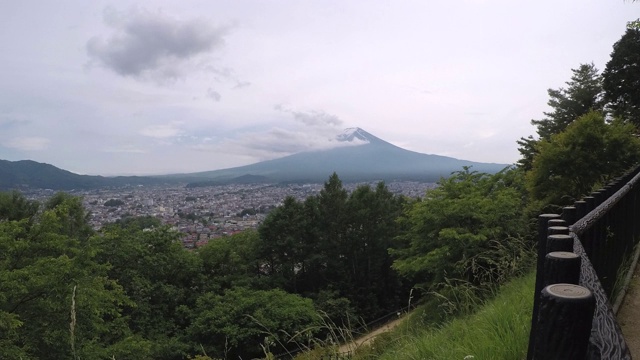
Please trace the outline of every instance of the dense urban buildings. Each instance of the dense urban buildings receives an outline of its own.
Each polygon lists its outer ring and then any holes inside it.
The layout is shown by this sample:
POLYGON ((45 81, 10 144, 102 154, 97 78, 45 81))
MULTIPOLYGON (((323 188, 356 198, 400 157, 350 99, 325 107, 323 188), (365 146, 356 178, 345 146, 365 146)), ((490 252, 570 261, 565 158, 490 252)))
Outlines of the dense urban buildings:
MULTIPOLYGON (((316 195, 322 190, 324 184, 230 184, 214 186, 189 188, 182 186, 141 186, 80 191, 71 191, 72 195, 81 196, 85 207, 90 214, 89 222, 94 229, 98 229, 105 225, 128 217, 151 216, 159 219, 164 224, 183 234, 181 238, 185 247, 192 248, 204 245, 211 239, 236 233, 244 230, 257 228, 270 210, 280 205, 287 195, 302 201, 309 196, 316 195)), ((423 196, 426 190, 436 185, 432 183, 410 182, 391 182, 386 185, 391 192, 414 198, 423 196)), ((43 200, 56 193, 51 190, 41 190, 28 194, 29 197, 43 200)), ((349 192, 366 183, 352 183, 343 185, 349 192)), ((372 182, 367 184, 373 187, 377 184, 372 182)))

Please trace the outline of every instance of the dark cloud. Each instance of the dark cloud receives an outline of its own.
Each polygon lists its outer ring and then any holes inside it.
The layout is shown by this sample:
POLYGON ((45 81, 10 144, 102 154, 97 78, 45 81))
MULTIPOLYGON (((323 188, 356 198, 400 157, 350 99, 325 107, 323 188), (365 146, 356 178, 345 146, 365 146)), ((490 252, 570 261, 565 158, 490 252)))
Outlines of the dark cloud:
POLYGON ((139 76, 149 72, 163 78, 174 78, 180 76, 179 66, 197 56, 206 53, 223 45, 227 28, 223 27, 215 28, 202 19, 194 19, 186 21, 177 20, 166 16, 161 13, 153 13, 145 11, 134 11, 128 14, 121 14, 107 8, 105 12, 105 23, 114 29, 114 33, 107 38, 99 37, 93 37, 86 44, 87 53, 94 60, 106 67, 123 76, 139 76))

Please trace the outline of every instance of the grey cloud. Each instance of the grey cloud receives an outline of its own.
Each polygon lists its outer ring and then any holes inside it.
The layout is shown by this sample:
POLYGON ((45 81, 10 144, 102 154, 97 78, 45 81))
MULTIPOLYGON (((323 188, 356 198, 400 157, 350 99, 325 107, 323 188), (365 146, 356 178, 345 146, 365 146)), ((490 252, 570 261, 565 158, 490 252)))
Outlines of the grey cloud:
POLYGON ((203 70, 207 71, 213 74, 215 80, 219 82, 226 81, 230 81, 236 84, 231 89, 239 89, 247 87, 251 85, 251 82, 247 81, 241 80, 232 68, 224 67, 219 68, 208 63, 202 66, 203 70))
POLYGON ((120 145, 122 146, 118 146, 108 147, 102 150, 105 152, 110 153, 123 153, 140 154, 147 153, 147 151, 135 145, 120 145))
POLYGON ((16 128, 22 126, 28 125, 31 121, 23 119, 10 118, 8 119, 1 119, 0 117, 0 128, 3 129, 7 129, 16 128))
POLYGON ((237 81, 235 87, 234 85, 233 89, 239 89, 247 87, 251 85, 251 82, 245 81, 237 81))
POLYGON ((159 139, 164 139, 175 138, 183 135, 183 131, 181 128, 181 122, 173 122, 168 124, 154 125, 148 126, 140 130, 139 133, 144 136, 159 139))
POLYGON ((2 143, 5 147, 26 151, 37 151, 44 150, 48 147, 51 142, 51 140, 47 138, 39 137, 16 137, 2 143))
POLYGON ((260 160, 264 160, 276 158, 304 151, 310 151, 329 148, 332 144, 330 139, 320 137, 315 134, 299 131, 293 131, 279 128, 275 128, 265 133, 256 133, 246 134, 240 138, 228 141, 224 145, 225 148, 234 152, 250 155, 260 160))
POLYGON ((174 78, 180 75, 179 65, 200 54, 206 53, 223 45, 227 27, 215 28, 202 19, 194 19, 187 21, 182 21, 170 18, 160 13, 153 13, 146 11, 135 11, 128 14, 117 13, 108 8, 105 12, 105 23, 114 29, 114 33, 106 39, 98 36, 91 38, 86 45, 87 52, 90 57, 106 67, 123 76, 139 76, 148 71, 153 72, 164 78, 174 78))
POLYGON ((210 88, 208 88, 207 91, 207 96, 212 99, 216 102, 219 102, 221 99, 221 95, 216 91, 210 88))
POLYGON ((329 127, 333 129, 343 125, 343 121, 335 115, 327 113, 323 111, 316 111, 314 110, 305 112, 303 111, 297 111, 289 109, 280 104, 274 106, 275 110, 283 112, 290 113, 296 121, 303 124, 308 126, 324 128, 329 127))
POLYGON ((214 66, 210 64, 204 64, 203 69, 214 74, 214 79, 217 81, 232 80, 236 81, 237 77, 233 69, 226 67, 219 68, 214 66))
POLYGON ((220 141, 211 142, 204 139, 199 143, 191 142, 190 147, 195 150, 220 153, 235 154, 239 154, 252 157, 260 161, 277 158, 300 152, 328 149, 340 146, 348 146, 349 144, 336 141, 336 132, 322 132, 314 131, 294 130, 279 128, 274 128, 266 132, 257 132, 245 133, 238 137, 225 139, 220 141))
POLYGON ((293 111, 292 114, 295 120, 299 121, 306 125, 315 126, 324 126, 328 125, 333 126, 340 126, 343 122, 337 116, 320 111, 302 112, 297 111, 293 111))

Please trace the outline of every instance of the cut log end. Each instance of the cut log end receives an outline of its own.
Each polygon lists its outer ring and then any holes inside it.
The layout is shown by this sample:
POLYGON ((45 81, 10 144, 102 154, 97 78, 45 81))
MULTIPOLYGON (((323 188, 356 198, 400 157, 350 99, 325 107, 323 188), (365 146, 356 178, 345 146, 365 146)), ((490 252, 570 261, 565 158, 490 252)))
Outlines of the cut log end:
MULTIPOLYGON (((546 292, 551 296, 559 299, 570 300, 584 300, 588 299, 592 297, 591 291, 584 287, 578 285, 570 284, 553 284, 546 287, 546 292)), ((564 252, 557 252, 554 254, 562 253, 564 252)))

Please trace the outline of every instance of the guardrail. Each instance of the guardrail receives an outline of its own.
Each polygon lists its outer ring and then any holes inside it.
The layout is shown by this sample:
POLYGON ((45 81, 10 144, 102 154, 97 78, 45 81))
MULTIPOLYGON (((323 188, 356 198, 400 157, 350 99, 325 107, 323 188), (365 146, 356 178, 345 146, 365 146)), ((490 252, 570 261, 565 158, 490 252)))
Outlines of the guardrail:
POLYGON ((603 188, 563 209, 562 214, 541 214, 538 219, 538 258, 532 322, 527 359, 632 359, 615 317, 624 293, 618 286, 622 271, 634 271, 625 268, 639 239, 640 221, 640 167, 637 167, 603 188))

